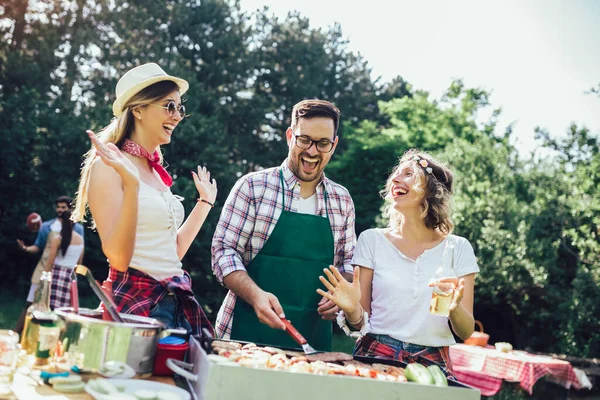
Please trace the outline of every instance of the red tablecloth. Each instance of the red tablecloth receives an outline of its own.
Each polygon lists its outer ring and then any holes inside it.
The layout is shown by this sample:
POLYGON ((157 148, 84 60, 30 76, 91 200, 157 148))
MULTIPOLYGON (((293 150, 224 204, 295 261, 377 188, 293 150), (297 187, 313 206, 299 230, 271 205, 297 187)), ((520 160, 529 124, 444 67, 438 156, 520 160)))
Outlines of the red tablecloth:
POLYGON ((485 348, 461 344, 457 344, 450 347, 450 355, 454 368, 454 373, 459 381, 479 389, 483 395, 488 396, 496 394, 500 389, 503 380, 514 382, 519 382, 520 386, 532 395, 533 387, 537 380, 546 375, 551 375, 555 381, 568 389, 572 386, 576 389, 580 389, 581 385, 570 363, 545 356, 537 356, 521 351, 514 351, 510 353, 502 353, 491 347, 485 348))

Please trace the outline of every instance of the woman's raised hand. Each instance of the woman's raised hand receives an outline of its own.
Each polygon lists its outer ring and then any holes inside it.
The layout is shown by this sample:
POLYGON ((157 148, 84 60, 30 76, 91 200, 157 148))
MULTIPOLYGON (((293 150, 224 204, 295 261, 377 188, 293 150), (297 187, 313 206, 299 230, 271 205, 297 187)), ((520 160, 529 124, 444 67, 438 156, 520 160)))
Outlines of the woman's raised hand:
POLYGON ((121 151, 113 143, 103 144, 90 129, 86 131, 96 150, 96 154, 100 157, 105 164, 113 168, 120 176, 124 184, 131 183, 139 183, 139 171, 131 161, 121 153, 121 151))
POLYGON ((210 172, 204 167, 198 166, 198 172, 196 173, 192 171, 194 182, 199 194, 200 198, 214 204, 216 198, 217 192, 217 185, 215 179, 210 180, 210 172))
POLYGON ((347 314, 355 313, 359 306, 361 297, 360 286, 360 267, 354 267, 353 281, 352 283, 348 282, 341 274, 338 269, 333 266, 329 266, 329 269, 324 269, 324 272, 327 277, 319 276, 320 280, 328 290, 328 292, 326 292, 321 289, 317 289, 317 293, 332 301, 347 314))

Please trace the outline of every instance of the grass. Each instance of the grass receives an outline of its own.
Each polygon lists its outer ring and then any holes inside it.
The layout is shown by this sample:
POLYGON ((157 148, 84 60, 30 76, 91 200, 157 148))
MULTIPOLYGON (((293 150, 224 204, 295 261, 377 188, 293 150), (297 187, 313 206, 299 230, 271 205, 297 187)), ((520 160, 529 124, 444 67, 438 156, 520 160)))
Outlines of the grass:
POLYGON ((13 329, 21 312, 26 307, 26 293, 15 293, 4 288, 0 293, 0 329, 13 329))
MULTIPOLYGON (((29 282, 18 282, 16 289, 11 289, 3 288, 0 292, 0 329, 14 329, 15 326, 21 312, 26 306, 26 300, 29 288, 29 282)), ((93 294, 91 296, 87 295, 80 295, 80 307, 89 308, 98 308, 99 302, 93 294)), ((91 290, 85 282, 79 282, 79 293, 91 293, 91 290)))

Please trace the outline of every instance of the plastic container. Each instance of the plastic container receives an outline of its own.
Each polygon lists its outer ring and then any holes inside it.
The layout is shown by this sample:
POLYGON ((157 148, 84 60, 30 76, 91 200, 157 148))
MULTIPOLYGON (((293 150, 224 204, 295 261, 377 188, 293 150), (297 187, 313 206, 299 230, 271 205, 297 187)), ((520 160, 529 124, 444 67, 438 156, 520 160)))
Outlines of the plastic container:
POLYGON ((183 362, 188 349, 188 343, 183 339, 173 336, 167 336, 159 341, 154 362, 153 375, 164 376, 172 375, 173 373, 166 365, 166 360, 169 358, 175 359, 183 362))

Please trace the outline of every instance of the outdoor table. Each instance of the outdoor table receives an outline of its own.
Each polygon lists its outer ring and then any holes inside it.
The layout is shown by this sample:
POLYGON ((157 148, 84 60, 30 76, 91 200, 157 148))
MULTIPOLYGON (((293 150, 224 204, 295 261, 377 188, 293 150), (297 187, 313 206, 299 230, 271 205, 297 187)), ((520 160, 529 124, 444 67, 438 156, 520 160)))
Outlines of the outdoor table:
POLYGON ((523 351, 513 351, 509 353, 503 353, 490 346, 485 347, 457 344, 450 347, 450 357, 453 364, 454 373, 459 381, 479 389, 484 396, 492 396, 500 390, 503 380, 511 382, 518 382, 521 387, 531 395, 533 391, 533 387, 537 380, 544 376, 549 375, 554 382, 568 389, 572 387, 580 390, 581 384, 576 375, 574 370, 569 362, 555 359, 551 357, 534 355, 523 351))
MULTIPOLYGON (((85 392, 75 393, 61 393, 53 390, 50 385, 36 385, 32 379, 17 372, 14 377, 13 386, 13 394, 6 396, 0 396, 2 400, 58 400, 93 400, 93 397, 85 392)), ((145 379, 171 385, 175 385, 174 381, 172 376, 153 376, 145 379)), ((100 376, 94 375, 86 375, 84 379, 86 381, 100 376)), ((139 380, 144 378, 135 378, 139 380)))

